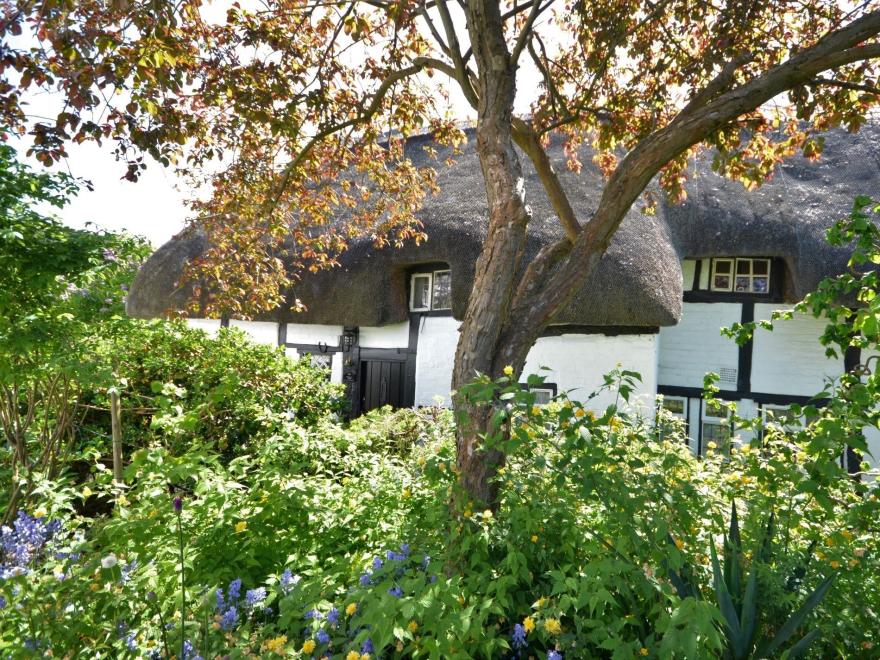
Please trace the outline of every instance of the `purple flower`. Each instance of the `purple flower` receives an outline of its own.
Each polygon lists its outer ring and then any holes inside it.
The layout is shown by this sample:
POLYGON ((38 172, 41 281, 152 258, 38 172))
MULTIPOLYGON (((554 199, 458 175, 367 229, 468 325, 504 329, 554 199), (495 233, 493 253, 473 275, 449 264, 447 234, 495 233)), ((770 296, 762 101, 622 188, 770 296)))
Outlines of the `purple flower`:
POLYGON ((311 610, 307 611, 304 617, 307 620, 321 620, 322 616, 320 612, 316 608, 311 610))
POLYGON ((252 609, 259 605, 263 601, 264 601, 267 595, 266 589, 263 587, 259 587, 246 592, 245 599, 248 608, 252 609))
POLYGON ((115 263, 119 261, 118 257, 115 253, 115 251, 109 248, 106 248, 102 250, 102 255, 105 261, 107 261, 115 263))
POLYGON ((136 643, 136 632, 130 632, 125 639, 125 644, 127 648, 131 651, 136 651, 138 647, 136 643))
POLYGON ((362 644, 361 649, 361 654, 374 654, 374 646, 371 638, 367 638, 362 644))
POLYGON ((391 588, 389 588, 388 593, 394 597, 399 598, 403 596, 403 591, 400 586, 395 586, 391 588))
POLYGON ((238 621, 238 613, 236 607, 232 606, 225 612, 221 618, 220 625, 223 630, 229 630, 235 627, 238 621))
POLYGON ((222 610, 225 604, 224 601, 223 590, 219 588, 216 591, 216 610, 222 610))
POLYGON ((2 609, 6 607, 7 603, 6 599, 1 595, 0 596, 0 609, 2 609))
POLYGON ((228 594, 229 602, 231 603, 238 600, 240 596, 240 592, 242 584, 241 579, 234 579, 229 585, 228 590, 228 594))
POLYGON ((367 572, 361 575, 359 579, 359 584, 363 587, 368 586, 371 582, 371 574, 367 572))
POLYGON ((48 521, 40 517, 32 517, 20 509, 12 527, 4 526, 0 529, 0 580, 28 573, 35 559, 44 551, 45 547, 56 533, 60 530, 61 525, 60 521, 48 521))
POLYGON ((330 640, 330 635, 324 630, 322 629, 317 632, 316 636, 316 640, 321 644, 327 644, 330 640))
POLYGON ((562 660, 563 657, 562 654, 555 650, 550 650, 552 651, 549 651, 547 656, 547 660, 562 660))
POLYGON ((512 643, 514 649, 521 649, 526 647, 527 645, 526 637, 527 633, 523 625, 518 623, 514 627, 513 633, 511 637, 512 643))
POLYGON ((381 558, 377 557, 376 556, 373 560, 372 564, 373 570, 377 571, 381 569, 383 565, 383 562, 381 558))
POLYGON ((182 498, 178 496, 174 498, 173 502, 173 506, 174 510, 178 514, 182 512, 182 498))
POLYGON ((340 613, 336 607, 332 607, 330 611, 326 614, 326 619, 330 624, 335 626, 338 622, 340 613))
POLYGON ((121 584, 125 585, 129 582, 131 578, 131 574, 137 570, 139 564, 137 559, 135 559, 130 562, 128 562, 122 566, 121 571, 121 576, 120 580, 121 584))

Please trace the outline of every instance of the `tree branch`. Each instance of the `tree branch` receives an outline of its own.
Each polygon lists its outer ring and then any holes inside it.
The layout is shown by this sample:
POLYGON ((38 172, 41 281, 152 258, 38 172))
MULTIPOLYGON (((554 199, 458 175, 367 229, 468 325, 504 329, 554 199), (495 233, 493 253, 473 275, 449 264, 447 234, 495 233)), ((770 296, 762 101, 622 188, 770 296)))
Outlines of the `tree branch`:
POLYGON ((826 85, 854 91, 860 91, 880 96, 880 87, 873 86, 848 82, 835 79, 815 78, 809 82, 808 85, 826 85))
POLYGON ((524 316, 515 319, 516 328, 506 326, 502 336, 509 342, 532 340, 519 337, 518 328, 542 329, 571 298, 577 289, 594 270, 620 224, 633 203, 663 166, 731 121, 759 107, 784 91, 809 82, 822 72, 859 61, 880 57, 880 44, 864 42, 880 34, 880 11, 875 11, 824 37, 816 43, 753 79, 699 106, 690 103, 667 125, 644 139, 622 160, 606 185, 596 211, 581 231, 570 255, 541 290, 541 296, 532 296, 529 301, 514 300, 515 305, 527 310, 524 316))
POLYGON ((461 49, 449 11, 446 5, 446 0, 437 0, 437 6, 446 34, 451 58, 455 68, 456 74, 455 78, 459 83, 466 99, 473 108, 477 108, 478 102, 476 93, 470 83, 471 76, 465 64, 461 54, 461 49))

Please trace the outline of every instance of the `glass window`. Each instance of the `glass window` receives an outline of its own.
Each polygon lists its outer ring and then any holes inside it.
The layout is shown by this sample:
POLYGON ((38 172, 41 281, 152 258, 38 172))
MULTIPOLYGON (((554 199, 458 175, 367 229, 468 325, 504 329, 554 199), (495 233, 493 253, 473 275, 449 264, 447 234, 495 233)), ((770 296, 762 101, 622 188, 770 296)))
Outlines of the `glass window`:
POLYGON ((712 273, 711 290, 716 291, 732 291, 732 282, 734 259, 712 259, 712 266, 713 264, 712 273))
POLYGON ((760 258, 712 259, 712 279, 710 288, 714 291, 733 291, 739 293, 746 293, 765 294, 769 292, 770 270, 770 260, 760 258))
POLYGON ((670 414, 683 418, 685 417, 686 409, 686 399, 682 397, 675 397, 663 396, 661 402, 661 407, 670 414))
POLYGON ((433 275, 433 288, 432 309, 437 310, 446 310, 451 309, 451 274, 448 269, 443 271, 435 271, 433 275))
POLYGON ((773 426, 786 430, 793 430, 802 426, 803 422, 802 418, 787 407, 783 406, 763 405, 761 409, 762 422, 764 427, 773 426))
POLYGON ((729 419, 729 410, 719 401, 703 401, 703 408, 701 428, 701 450, 704 454, 712 442, 715 450, 726 454, 729 450, 731 435, 731 425, 729 419))
POLYGON ((427 311, 431 309, 431 286, 432 276, 429 272, 424 274, 416 274, 411 277, 411 291, 410 308, 414 311, 427 311))
POLYGON ((535 405, 542 406, 547 405, 552 400, 554 393, 552 389, 546 388, 533 388, 530 390, 535 396, 535 405))

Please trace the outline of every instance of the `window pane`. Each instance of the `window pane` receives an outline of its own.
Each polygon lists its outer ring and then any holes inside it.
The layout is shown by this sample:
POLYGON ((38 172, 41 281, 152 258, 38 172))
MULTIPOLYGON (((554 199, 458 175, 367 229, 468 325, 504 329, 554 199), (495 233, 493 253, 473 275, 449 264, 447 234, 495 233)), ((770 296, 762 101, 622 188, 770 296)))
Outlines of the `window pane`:
POLYGON ((450 271, 438 271, 434 273, 433 284, 433 309, 438 310, 451 309, 451 276, 450 271))
POLYGON ((737 274, 743 275, 747 275, 751 273, 751 259, 737 259, 737 274))
POLYGON ((709 447, 710 442, 715 444, 715 450, 723 453, 727 453, 730 437, 730 429, 728 423, 720 424, 708 422, 702 423, 702 446, 704 454, 709 447))
POLYGON ((546 405, 551 401, 553 395, 552 390, 544 389, 531 389, 532 393, 534 393, 535 397, 535 405, 541 406, 546 405))
POLYGON ((430 276, 415 276, 412 280, 412 285, 413 289, 412 296, 412 309, 417 310, 426 309, 430 309, 430 276))
POLYGON ((724 260, 714 260, 714 269, 715 273, 720 274, 729 274, 731 271, 732 261, 726 259, 724 260))
POLYGON ((730 276, 726 275, 716 275, 713 282, 713 288, 721 290, 730 290, 731 286, 730 281, 730 276))
POLYGON ((753 280, 753 291, 756 293, 767 293, 769 288, 769 283, 767 277, 755 277, 753 280))
POLYGON ((728 409, 722 405, 720 401, 714 400, 716 401, 706 401, 705 403, 704 416, 710 417, 727 418, 728 416, 728 409))
POLYGON ((758 275, 767 275, 769 272, 769 260, 759 259, 757 260, 753 260, 752 270, 753 274, 758 275))
POLYGON ((751 292, 751 284, 749 276, 737 276, 735 283, 735 291, 740 292, 751 292))
POLYGON ((682 399, 668 399, 664 398, 663 400, 662 407, 670 413, 678 415, 683 415, 685 411, 685 401, 682 399))

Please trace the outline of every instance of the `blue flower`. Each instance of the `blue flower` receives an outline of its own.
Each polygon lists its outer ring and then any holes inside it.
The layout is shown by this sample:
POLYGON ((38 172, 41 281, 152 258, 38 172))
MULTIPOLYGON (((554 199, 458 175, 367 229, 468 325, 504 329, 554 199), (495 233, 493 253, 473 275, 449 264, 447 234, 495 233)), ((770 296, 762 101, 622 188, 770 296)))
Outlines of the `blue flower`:
POLYGON ((123 565, 121 569, 121 576, 120 581, 122 585, 126 585, 130 581, 132 573, 136 571, 139 565, 137 559, 135 559, 123 565))
POLYGON ((327 644, 330 640, 330 635, 324 630, 322 629, 317 632, 316 636, 316 640, 321 644, 327 644))
POLYGON ((320 612, 316 608, 311 610, 307 611, 304 617, 307 621, 312 619, 317 620, 321 620, 322 616, 320 612))
POLYGON ((0 596, 0 609, 2 609, 6 607, 7 603, 6 599, 1 595, 0 596))
POLYGON ((372 564, 373 570, 377 571, 381 569, 383 565, 383 562, 381 558, 377 557, 376 556, 373 560, 372 564))
POLYGON ((223 593, 222 589, 218 588, 216 591, 216 608, 218 611, 224 609, 225 605, 223 593))
POLYGON ((523 625, 518 623, 514 627, 513 635, 511 636, 513 648, 518 649, 526 648, 527 644, 526 637, 527 633, 523 625))
POLYGON ((405 543, 400 545, 401 553, 405 556, 403 557, 408 557, 410 553, 410 548, 409 544, 405 543))
POLYGON ((331 625, 335 625, 338 623, 340 612, 336 607, 332 607, 330 611, 326 614, 326 619, 331 625))
POLYGON ((279 583, 282 591, 285 595, 289 593, 291 589, 297 585, 301 581, 301 577, 298 575, 292 575, 290 569, 285 569, 280 578, 279 583))
POLYGON ((562 654, 555 650, 552 650, 548 652, 547 656, 547 660, 562 660, 563 658, 562 654))
POLYGON ((60 521, 47 521, 43 518, 30 516, 24 510, 19 510, 12 527, 4 525, 0 530, 0 579, 27 574, 36 559, 43 551, 45 547, 52 538, 60 529, 61 525, 60 521))
POLYGON ((239 600, 242 583, 241 579, 234 579, 230 584, 228 588, 228 595, 230 604, 231 603, 239 600))
POLYGON ((223 630, 229 630, 235 627, 238 621, 238 613, 236 607, 232 606, 224 613, 219 624, 223 630))
POLYGON ((371 582, 371 575, 368 571, 360 576, 359 580, 359 584, 364 587, 368 586, 371 582))
POLYGON ((371 638, 367 638, 362 644, 361 649, 361 654, 374 654, 374 646, 371 638))
POLYGON ((398 586, 393 586, 395 587, 389 588, 388 593, 394 597, 399 598, 403 596, 403 590, 398 586))
POLYGON ((125 639, 125 644, 128 649, 132 651, 137 651, 138 647, 136 643, 136 632, 130 632, 125 639))
POLYGON ((259 587, 248 591, 247 590, 245 598, 248 608, 253 609, 265 600, 267 593, 265 587, 259 587))

